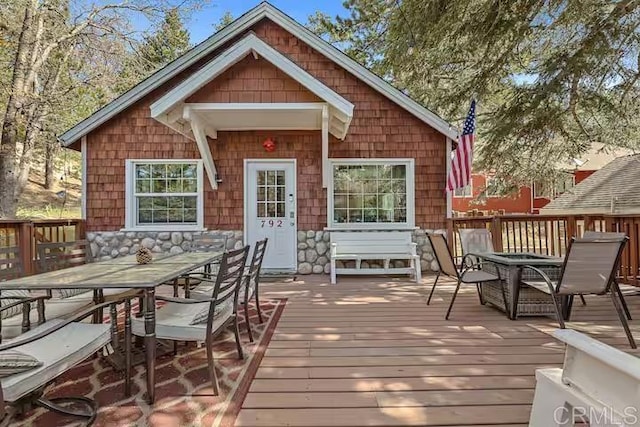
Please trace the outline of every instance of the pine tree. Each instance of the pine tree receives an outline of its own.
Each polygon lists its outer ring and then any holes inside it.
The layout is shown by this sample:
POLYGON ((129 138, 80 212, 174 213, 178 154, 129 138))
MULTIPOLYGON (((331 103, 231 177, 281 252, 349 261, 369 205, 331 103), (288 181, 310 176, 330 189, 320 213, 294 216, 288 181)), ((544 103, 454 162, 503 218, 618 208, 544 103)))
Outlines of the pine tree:
POLYGON ((640 149, 640 0, 551 1, 547 0, 346 0, 348 16, 331 18, 319 14, 310 18, 311 28, 375 71, 396 86, 453 123, 460 124, 472 96, 479 100, 477 168, 498 173, 501 190, 509 190, 535 179, 552 180, 558 165, 585 152, 594 142, 640 149))
POLYGON ((159 29, 154 33, 145 37, 139 51, 139 55, 147 71, 154 71, 172 61, 181 55, 190 48, 189 33, 184 26, 177 8, 172 8, 166 14, 164 20, 159 29))

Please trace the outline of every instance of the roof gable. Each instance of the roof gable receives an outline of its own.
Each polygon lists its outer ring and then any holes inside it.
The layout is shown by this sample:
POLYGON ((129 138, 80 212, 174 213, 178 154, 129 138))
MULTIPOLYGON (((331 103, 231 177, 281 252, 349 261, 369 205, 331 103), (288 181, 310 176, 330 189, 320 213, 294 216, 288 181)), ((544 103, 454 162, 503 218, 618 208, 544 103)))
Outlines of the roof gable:
POLYGON ((88 133, 100 126, 156 89, 193 65, 241 33, 248 30, 259 21, 266 18, 283 28, 324 56, 336 63, 365 83, 447 137, 453 139, 457 138, 457 132, 450 124, 403 93, 291 18, 267 2, 263 2, 243 15, 234 22, 196 46, 119 97, 62 134, 59 138, 65 146, 69 146, 88 133))
POLYGON ((159 121, 181 133, 190 134, 183 130, 182 114, 175 116, 174 111, 176 107, 180 114, 184 106, 184 101, 203 87, 246 57, 252 54, 265 59, 299 83, 312 93, 327 103, 329 107, 330 123, 330 131, 339 139, 345 138, 353 113, 354 106, 348 101, 325 85, 252 33, 247 35, 210 61, 201 68, 165 94, 150 106, 151 116, 159 121))

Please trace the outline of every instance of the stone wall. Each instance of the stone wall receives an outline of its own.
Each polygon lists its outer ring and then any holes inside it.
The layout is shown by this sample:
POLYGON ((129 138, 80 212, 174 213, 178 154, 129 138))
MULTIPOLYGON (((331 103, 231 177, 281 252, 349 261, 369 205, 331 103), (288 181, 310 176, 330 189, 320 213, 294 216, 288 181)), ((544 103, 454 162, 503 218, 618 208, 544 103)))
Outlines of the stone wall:
MULTIPOLYGON (((297 236, 298 246, 297 244, 298 252, 297 256, 298 262, 298 271, 300 274, 323 273, 329 274, 330 270, 330 232, 326 231, 298 231, 297 236)), ((432 249, 426 236, 427 232, 437 232, 444 233, 444 230, 426 230, 418 229, 413 232, 413 241, 417 243, 417 251, 421 258, 421 268, 423 272, 434 271, 438 271, 438 264, 434 257, 432 249)), ((360 268, 383 268, 382 260, 369 262, 363 261, 360 268)), ((336 267, 355 267, 355 261, 336 261, 336 267)), ((406 267, 409 261, 396 260, 392 262, 394 267, 406 267)))
MULTIPOLYGON (((156 253, 170 253, 175 254, 190 250, 194 236, 204 234, 201 232, 109 232, 93 232, 87 233, 87 239, 90 245, 91 254, 94 259, 105 260, 133 254, 141 247, 145 247, 156 253)), ((299 274, 328 274, 330 270, 329 256, 330 252, 330 232, 309 230, 297 232, 297 250, 298 270, 299 274)), ((438 266, 427 238, 426 233, 434 230, 420 230, 413 231, 413 241, 417 243, 417 250, 421 257, 421 267, 423 272, 438 271, 438 266)), ((216 230, 203 232, 213 238, 227 238, 227 249, 241 248, 243 244, 243 232, 239 230, 233 231, 226 231, 216 230)), ((361 268, 382 268, 382 261, 374 261, 370 263, 363 261, 361 268)), ((355 261, 337 261, 337 267, 351 267, 355 265, 355 261)), ((396 260, 393 266, 398 267, 406 267, 406 261, 396 260)), ((444 230, 435 230, 439 232, 444 230)))
MULTIPOLYGON (((87 235, 92 257, 100 260, 116 258, 122 256, 133 254, 141 247, 145 247, 156 253, 169 253, 176 254, 190 250, 194 236, 203 234, 203 232, 90 232, 87 235)), ((242 248, 243 231, 205 231, 204 233, 214 238, 227 239, 227 249, 242 248)))

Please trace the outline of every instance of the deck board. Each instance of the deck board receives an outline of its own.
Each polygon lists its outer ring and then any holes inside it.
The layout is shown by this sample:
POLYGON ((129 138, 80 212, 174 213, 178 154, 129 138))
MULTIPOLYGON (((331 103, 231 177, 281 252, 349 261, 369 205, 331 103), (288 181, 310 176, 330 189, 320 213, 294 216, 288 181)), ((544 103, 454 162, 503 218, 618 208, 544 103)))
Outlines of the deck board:
MULTIPOLYGON (((449 321, 443 320, 453 289, 449 284, 438 288, 430 306, 426 301, 433 277, 425 277, 421 285, 400 279, 340 277, 339 284, 331 287, 323 276, 313 276, 299 282, 263 285, 262 290, 264 297, 288 298, 288 302, 244 402, 236 426, 344 426, 527 426, 535 385, 536 368, 561 366, 565 348, 549 334, 558 327, 555 319, 546 317, 527 317, 512 321, 493 308, 480 305, 473 288, 467 287, 462 290, 449 321)), ((574 304, 574 316, 569 326, 635 355, 640 353, 630 349, 609 298, 587 297, 588 307, 574 304)), ((627 301, 634 316, 630 329, 640 338, 640 296, 628 296, 627 301)))

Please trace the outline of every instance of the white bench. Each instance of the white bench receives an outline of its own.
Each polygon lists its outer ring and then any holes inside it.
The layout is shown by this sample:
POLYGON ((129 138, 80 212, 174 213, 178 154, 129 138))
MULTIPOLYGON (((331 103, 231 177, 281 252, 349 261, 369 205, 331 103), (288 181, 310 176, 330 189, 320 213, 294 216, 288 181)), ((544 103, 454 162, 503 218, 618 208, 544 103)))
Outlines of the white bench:
POLYGON ((536 369, 536 378, 537 382, 529 426, 535 427, 572 426, 575 422, 589 422, 590 427, 619 426, 640 426, 640 359, 572 330, 562 329, 554 332, 555 337, 567 344, 563 368, 536 369))
POLYGON ((368 274, 414 274, 416 282, 421 282, 421 274, 420 259, 416 251, 416 243, 412 242, 411 231, 376 231, 346 232, 332 231, 331 236, 331 283, 336 284, 336 274, 349 274, 353 275, 368 274), (383 260, 383 268, 361 268, 362 260, 383 260), (355 268, 336 268, 337 260, 344 261, 355 261, 355 268), (391 260, 410 260, 410 267, 391 267, 391 260))

